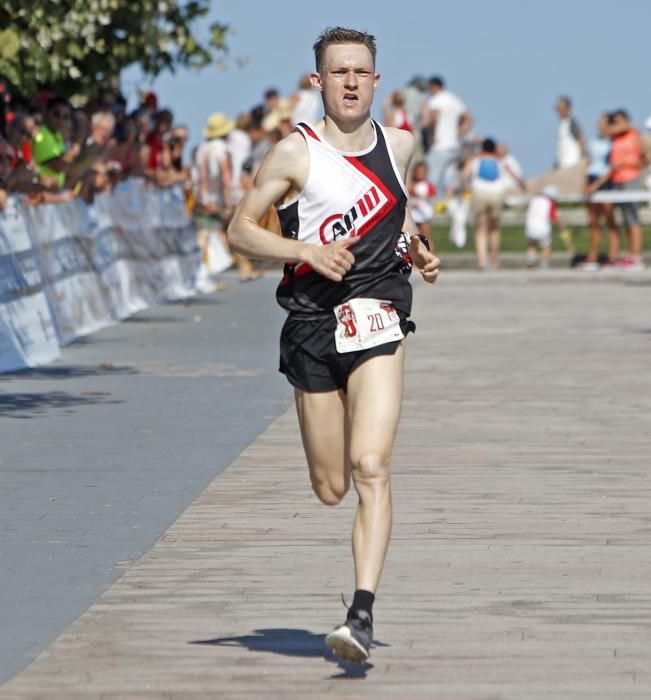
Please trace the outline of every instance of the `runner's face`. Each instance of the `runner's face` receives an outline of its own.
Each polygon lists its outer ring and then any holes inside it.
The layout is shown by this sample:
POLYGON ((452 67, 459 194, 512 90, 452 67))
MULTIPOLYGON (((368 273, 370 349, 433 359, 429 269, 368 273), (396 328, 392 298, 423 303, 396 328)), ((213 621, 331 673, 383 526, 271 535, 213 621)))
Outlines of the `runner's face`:
POLYGON ((378 84, 380 76, 375 73, 372 56, 367 47, 361 44, 335 44, 327 47, 320 74, 314 74, 314 86, 323 92, 324 104, 326 113, 341 121, 358 121, 368 118, 374 92, 378 84))

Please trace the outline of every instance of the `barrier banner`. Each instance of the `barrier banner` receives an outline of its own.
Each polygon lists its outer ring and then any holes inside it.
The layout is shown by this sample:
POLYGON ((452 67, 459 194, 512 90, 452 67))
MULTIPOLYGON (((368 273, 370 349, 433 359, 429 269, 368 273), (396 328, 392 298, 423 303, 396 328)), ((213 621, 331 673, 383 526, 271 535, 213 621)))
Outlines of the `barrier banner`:
MULTIPOLYGON (((163 299, 175 299, 184 298, 195 293, 196 274, 200 263, 200 255, 193 226, 186 213, 184 197, 180 188, 159 189, 148 187, 144 180, 131 179, 121 183, 111 196, 108 205, 108 219, 112 227, 109 235, 106 224, 100 228, 100 235, 109 236, 113 239, 117 264, 113 272, 113 280, 109 282, 107 273, 102 275, 108 286, 127 285, 131 288, 130 297, 134 302, 149 305, 163 299)), ((96 205, 102 206, 105 202, 96 201, 91 208, 91 217, 95 214, 96 205)))
POLYGON ((78 199, 68 202, 30 206, 15 196, 0 216, 0 372, 47 363, 59 356, 59 346, 111 324, 153 304, 195 295, 200 258, 194 228, 186 212, 184 197, 180 188, 156 189, 138 178, 119 183, 113 192, 100 194, 90 206, 78 199))
POLYGON ((95 243, 93 258, 96 271, 113 317, 117 319, 123 319, 155 303, 158 295, 155 282, 148 273, 149 261, 148 251, 141 241, 144 226, 145 202, 134 199, 133 204, 129 206, 129 191, 122 193, 105 194, 97 197, 88 212, 91 229, 94 233, 95 243))
POLYGON ((88 217, 87 206, 78 199, 68 202, 30 207, 26 210, 32 242, 43 276, 44 287, 50 306, 60 344, 65 345, 77 337, 91 333, 112 323, 113 317, 108 307, 94 264, 95 241, 88 217))
POLYGON ((58 358, 60 353, 51 313, 43 290, 41 275, 28 233, 26 219, 17 198, 11 197, 6 208, 0 212, 0 373, 42 365, 58 358))
POLYGON ((201 255, 196 239, 195 229, 186 212, 184 195, 180 188, 157 189, 158 204, 161 215, 158 233, 165 242, 165 256, 161 262, 161 269, 164 281, 163 296, 167 299, 180 299, 196 293, 196 281, 198 269, 201 262, 201 255))

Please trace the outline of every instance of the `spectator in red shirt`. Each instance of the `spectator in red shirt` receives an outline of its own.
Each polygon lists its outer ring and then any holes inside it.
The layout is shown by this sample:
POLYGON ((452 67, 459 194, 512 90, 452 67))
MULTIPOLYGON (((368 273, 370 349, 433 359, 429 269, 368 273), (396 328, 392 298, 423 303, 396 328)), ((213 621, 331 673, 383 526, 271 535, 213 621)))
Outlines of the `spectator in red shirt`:
POLYGON ((170 131, 173 121, 173 115, 171 111, 167 110, 162 110, 154 114, 153 121, 153 127, 146 139, 146 146, 148 147, 146 163, 146 170, 153 171, 162 166, 165 147, 164 136, 170 131))
POLYGON ((173 118, 172 112, 168 110, 161 110, 154 115, 153 121, 154 125, 147 137, 141 153, 141 158, 144 165, 144 174, 160 187, 166 187, 185 182, 187 178, 186 173, 175 169, 173 162, 173 157, 170 145, 170 141, 173 118))
POLYGON ((394 127, 411 132, 413 128, 405 105, 406 103, 404 94, 399 90, 395 90, 385 102, 383 106, 384 125, 394 127))

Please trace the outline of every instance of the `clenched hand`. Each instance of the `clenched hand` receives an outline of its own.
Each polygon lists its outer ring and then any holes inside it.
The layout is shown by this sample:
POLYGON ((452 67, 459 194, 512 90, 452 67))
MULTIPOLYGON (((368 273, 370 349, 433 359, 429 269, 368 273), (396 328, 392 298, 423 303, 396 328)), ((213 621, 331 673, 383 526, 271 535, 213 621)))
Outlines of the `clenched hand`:
POLYGON ((309 245, 306 250, 305 261, 316 271, 325 277, 333 281, 338 282, 342 280, 345 275, 351 268, 355 261, 354 255, 349 249, 355 245, 360 239, 359 236, 347 239, 333 242, 323 246, 313 245, 309 245))
POLYGON ((409 247, 409 254, 414 264, 419 270, 424 280, 429 283, 434 283, 438 278, 440 262, 439 258, 429 251, 418 236, 412 236, 409 247))

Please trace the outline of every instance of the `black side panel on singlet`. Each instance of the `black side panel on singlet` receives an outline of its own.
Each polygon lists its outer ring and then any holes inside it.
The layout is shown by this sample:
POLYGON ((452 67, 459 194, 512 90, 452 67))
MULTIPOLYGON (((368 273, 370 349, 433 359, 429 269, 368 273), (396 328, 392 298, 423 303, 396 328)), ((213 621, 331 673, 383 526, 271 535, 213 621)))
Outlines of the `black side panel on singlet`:
MULTIPOLYGON (((393 168, 382 130, 376 123, 377 144, 370 152, 356 157, 340 154, 348 163, 368 177, 369 183, 379 186, 390 200, 374 216, 369 226, 352 250, 356 262, 341 282, 333 282, 303 265, 285 264, 284 277, 277 290, 277 302, 295 317, 312 319, 331 314, 334 307, 352 298, 363 297, 379 298, 392 302, 396 308, 406 314, 411 312, 412 290, 408 279, 412 264, 407 254, 405 235, 401 231, 404 221, 407 199, 393 168)), ((288 207, 278 210, 283 236, 296 239, 299 231, 299 210, 301 196, 288 207)))

